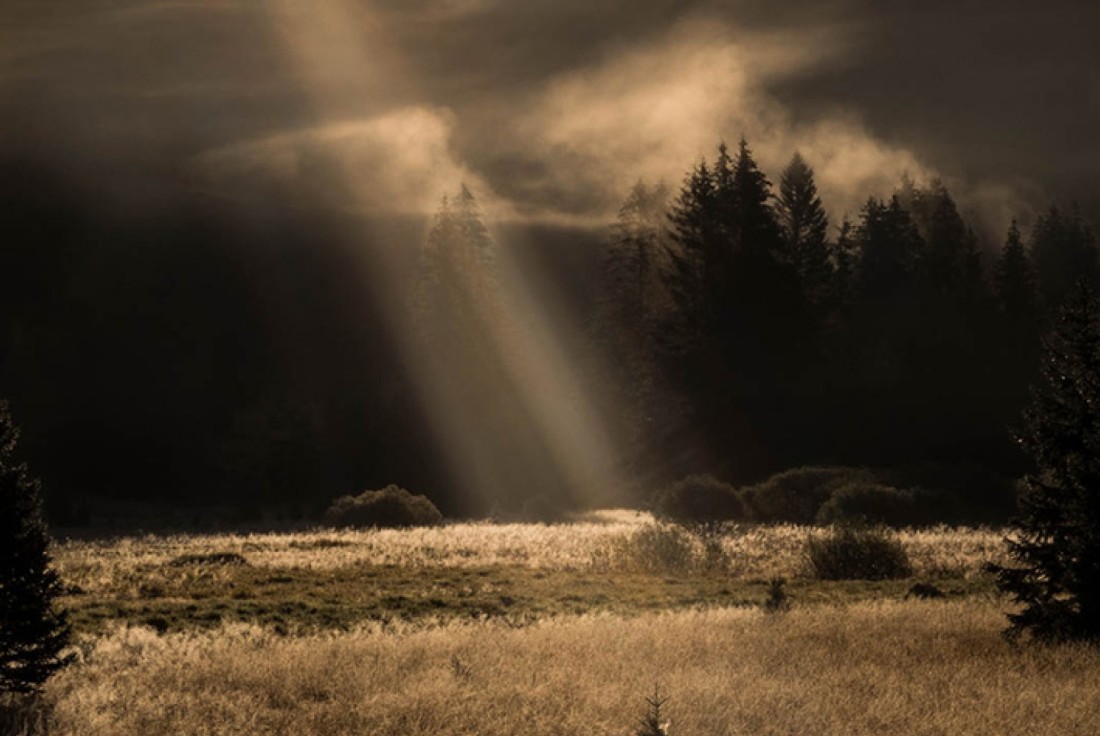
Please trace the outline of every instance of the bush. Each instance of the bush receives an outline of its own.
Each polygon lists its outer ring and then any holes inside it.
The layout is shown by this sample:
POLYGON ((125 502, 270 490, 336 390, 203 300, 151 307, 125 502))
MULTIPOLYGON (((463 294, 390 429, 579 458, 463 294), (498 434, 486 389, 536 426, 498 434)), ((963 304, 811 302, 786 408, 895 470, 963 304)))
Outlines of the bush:
POLYGON ((426 496, 413 494, 395 485, 391 485, 381 490, 364 492, 357 496, 346 495, 336 499, 325 514, 325 521, 334 526, 377 527, 401 527, 437 525, 442 522, 442 514, 426 496))
POLYGON ((680 525, 659 523, 642 526, 627 536, 614 540, 610 549, 611 563, 617 567, 653 573, 683 573, 695 571, 707 572, 727 568, 729 560, 720 543, 720 536, 715 532, 694 532, 680 525))
POLYGON ((691 475, 657 492, 653 498, 653 509, 656 516, 666 520, 684 523, 703 523, 719 521, 739 521, 748 519, 748 512, 737 490, 730 485, 708 475, 691 475))
POLYGON ((912 567, 904 547, 891 533, 881 528, 834 527, 822 537, 811 536, 806 542, 806 556, 812 575, 820 580, 880 580, 905 578, 912 575, 912 567))
POLYGON ((929 513, 921 509, 915 495, 884 484, 862 482, 845 484, 835 491, 819 510, 816 519, 817 523, 826 525, 855 523, 870 524, 881 524, 894 527, 915 526, 925 523, 929 513))
POLYGON ((887 469, 881 473, 881 482, 900 488, 925 489, 918 494, 925 496, 929 503, 921 503, 922 507, 935 509, 935 518, 927 518, 928 523, 1003 524, 1015 516, 1018 492, 1017 482, 979 465, 971 463, 929 463, 887 469))
POLYGON ((758 522, 808 524, 814 523, 820 508, 832 495, 835 489, 848 484, 861 482, 870 483, 875 481, 874 473, 866 469, 845 467, 801 467, 776 474, 761 483, 742 490, 752 518, 758 522))

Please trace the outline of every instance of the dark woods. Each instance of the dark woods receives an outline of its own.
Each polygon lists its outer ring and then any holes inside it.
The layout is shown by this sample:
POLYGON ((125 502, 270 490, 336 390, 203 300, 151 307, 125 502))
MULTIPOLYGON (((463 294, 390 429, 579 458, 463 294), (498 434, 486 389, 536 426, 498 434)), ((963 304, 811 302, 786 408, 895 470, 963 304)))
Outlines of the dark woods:
POLYGON ((979 465, 1010 475, 1023 470, 1008 429, 1018 418, 1036 371, 1039 337, 1076 278, 1096 276, 1097 254, 1094 238, 1079 212, 1052 207, 1039 217, 1027 238, 1013 222, 999 248, 983 247, 942 183, 921 187, 908 180, 887 200, 869 198, 856 219, 830 225, 808 164, 796 153, 773 188, 743 140, 734 152, 721 145, 714 162, 700 161, 666 206, 664 193, 638 184, 622 208, 606 258, 604 300, 595 331, 615 369, 606 379, 625 406, 619 434, 632 440, 629 461, 640 474, 684 474, 703 469, 742 483, 797 464, 838 464, 900 467, 932 464, 979 465))
MULTIPOLYGON (((391 314, 444 313, 422 335, 441 365, 485 366, 476 376, 450 375, 449 394, 479 386, 451 408, 476 419, 469 430, 516 437, 517 448, 535 424, 528 409, 506 402, 491 384, 508 378, 478 320, 509 309, 496 290, 495 247, 471 193, 464 190, 441 210, 427 239, 419 221, 370 222, 300 204, 266 203, 246 218, 203 200, 124 217, 82 205, 95 197, 72 191, 32 170, 9 166, 3 173, 0 290, 0 394, 10 397, 31 465, 45 480, 49 513, 59 523, 77 523, 109 506, 145 502, 180 510, 219 504, 238 520, 315 517, 337 496, 395 483, 431 497, 445 513, 485 513, 490 501, 465 499, 429 426, 426 404, 391 314), (363 250, 387 251, 398 268, 381 284, 363 250)), ((944 186, 903 183, 889 200, 871 199, 850 221, 830 222, 815 187, 812 164, 795 156, 773 186, 743 143, 693 167, 679 191, 638 184, 625 201, 608 239, 577 231, 543 233, 546 244, 534 259, 568 288, 570 312, 588 323, 584 344, 569 346, 585 378, 584 390, 608 422, 623 454, 616 462, 640 492, 692 472, 710 472, 737 483, 802 464, 901 466, 929 463, 977 463, 1011 475, 1023 470, 1007 428, 1019 415, 1036 370, 1039 336, 1071 283, 1098 270, 1095 242, 1080 213, 1052 207, 1024 234, 1014 225, 995 249, 977 239, 944 186)), ((562 483, 547 456, 516 451, 504 502, 518 507, 536 492, 544 503, 562 483)), ((497 331, 524 329, 506 313, 497 317, 497 331)))

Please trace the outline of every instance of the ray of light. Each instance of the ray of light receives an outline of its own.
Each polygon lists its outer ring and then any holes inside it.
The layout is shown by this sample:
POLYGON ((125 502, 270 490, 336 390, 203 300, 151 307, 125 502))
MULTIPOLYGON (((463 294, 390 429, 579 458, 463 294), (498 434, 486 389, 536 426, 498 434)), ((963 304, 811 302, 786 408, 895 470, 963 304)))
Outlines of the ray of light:
MULTIPOLYGON (((424 405, 433 435, 448 459, 457 489, 470 498, 472 508, 540 493, 571 494, 570 501, 583 503, 587 494, 619 487, 614 470, 615 449, 593 402, 587 400, 572 350, 579 338, 577 326, 562 318, 563 311, 539 302, 534 295, 542 292, 523 275, 509 247, 498 248, 499 299, 471 301, 476 313, 476 348, 464 348, 454 335, 448 338, 456 348, 441 355, 438 343, 433 344, 417 337, 423 331, 411 306, 405 254, 392 247, 368 247, 362 250, 369 285, 403 351, 404 361, 424 405)), ((346 122, 348 116, 384 114, 386 99, 416 104, 418 97, 413 77, 367 3, 348 0, 316 0, 307 4, 290 0, 270 0, 270 13, 298 78, 322 124, 346 122)), ((343 186, 361 201, 372 201, 377 172, 359 170, 346 163, 339 168, 343 186)), ((431 201, 458 188, 464 166, 439 167, 444 176, 432 183, 431 201)), ((398 145, 416 146, 414 131, 398 145)))

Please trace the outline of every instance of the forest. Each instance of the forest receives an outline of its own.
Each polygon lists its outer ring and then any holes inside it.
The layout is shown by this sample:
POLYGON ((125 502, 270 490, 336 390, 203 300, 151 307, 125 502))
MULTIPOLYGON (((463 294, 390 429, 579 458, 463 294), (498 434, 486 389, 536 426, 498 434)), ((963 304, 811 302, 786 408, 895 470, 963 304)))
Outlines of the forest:
POLYGON ((892 193, 869 197, 860 211, 836 221, 818 195, 812 164, 795 153, 773 184, 743 140, 691 165, 680 186, 639 181, 626 195, 617 218, 601 229, 549 228, 518 247, 481 212, 476 194, 465 187, 441 205, 430 227, 400 219, 369 231, 304 208, 272 208, 242 225, 204 198, 125 217, 79 208, 82 194, 31 165, 8 162, 5 172, 0 392, 11 398, 29 460, 44 478, 50 515, 64 525, 88 520, 103 502, 197 509, 219 504, 236 521, 314 516, 339 494, 396 483, 426 494, 450 515, 519 509, 533 498, 561 506, 578 504, 536 433, 533 408, 502 388, 540 367, 516 363, 498 343, 499 332, 530 330, 502 282, 500 256, 511 247, 519 268, 547 272, 577 326, 566 353, 581 384, 579 401, 592 404, 615 442, 612 464, 620 484, 595 500, 643 504, 655 487, 696 472, 740 485, 803 465, 973 469, 1014 478, 1027 469, 1011 435, 1035 375, 1041 335, 1074 281, 1098 273, 1096 242, 1086 218, 1073 203, 1050 204, 1025 229, 1013 221, 999 241, 975 233, 944 183, 903 180, 892 193), (414 362, 450 364, 442 389, 474 434, 491 438, 490 454, 520 457, 473 496, 462 488, 425 419, 434 409, 416 389, 414 362), (385 289, 365 275, 364 249, 390 253, 385 289), (386 315, 395 311, 409 317, 396 325, 386 315), (413 334, 419 351, 403 349, 413 334))

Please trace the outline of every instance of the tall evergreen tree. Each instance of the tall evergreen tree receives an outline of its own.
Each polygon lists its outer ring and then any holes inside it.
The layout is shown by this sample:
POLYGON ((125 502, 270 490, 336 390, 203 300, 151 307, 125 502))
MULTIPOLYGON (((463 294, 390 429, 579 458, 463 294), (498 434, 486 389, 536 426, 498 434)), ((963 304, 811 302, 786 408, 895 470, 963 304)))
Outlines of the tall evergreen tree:
POLYGON ((716 191, 715 178, 704 158, 687 176, 669 212, 669 246, 667 250, 668 265, 663 274, 663 282, 673 302, 674 314, 663 334, 666 345, 676 353, 680 353, 700 340, 714 310, 710 285, 717 280, 715 274, 719 251, 723 244, 716 215, 716 191))
POLYGON ((899 300, 908 296, 914 283, 920 258, 924 245, 917 228, 897 197, 892 197, 888 204, 871 198, 865 206, 856 233, 859 256, 859 267, 856 280, 858 293, 862 300, 899 300))
POLYGON ((62 652, 69 642, 70 630, 65 613, 56 609, 56 601, 62 591, 58 574, 50 565, 48 550, 49 541, 42 513, 39 483, 28 475, 27 468, 15 459, 19 433, 5 401, 0 403, 0 693, 27 694, 37 692, 50 676, 68 662, 62 652))
POLYGON ((742 138, 739 143, 733 174, 733 196, 735 205, 733 233, 739 250, 754 257, 764 257, 780 260, 779 253, 782 247, 782 238, 778 221, 771 203, 773 196, 771 183, 759 168, 746 140, 742 138))
POLYGON ((657 298, 656 277, 661 266, 664 247, 664 219, 668 194, 665 185, 649 188, 640 180, 635 185, 621 207, 604 257, 602 271, 607 295, 613 300, 616 312, 631 323, 630 332, 640 336, 646 329, 657 298))
POLYGON ((599 353, 596 365, 599 397, 613 407, 620 421, 618 434, 629 451, 631 462, 642 456, 645 436, 660 410, 661 400, 657 395, 656 328, 658 317, 667 307, 667 300, 660 286, 659 273, 664 264, 665 236, 664 226, 668 193, 664 184, 651 188, 638 181, 621 207, 606 248, 601 276, 602 290, 590 329, 599 353))
POLYGON ((1015 219, 1011 223, 1003 248, 994 268, 994 288, 999 310, 1007 326, 1013 330, 1027 329, 1034 323, 1037 297, 1034 269, 1029 256, 1023 244, 1017 223, 1015 219))
POLYGON ((795 153, 788 165, 781 175, 777 211, 783 232, 785 257, 793 264, 805 293, 814 306, 820 308, 828 298, 834 274, 827 241, 828 219, 817 191, 813 170, 799 153, 795 153))
POLYGON ((1094 236, 1076 207, 1066 210, 1053 205, 1048 211, 1039 217, 1033 228, 1031 236, 1031 254, 1036 272, 1041 303, 1048 316, 1053 317, 1062 301, 1077 280, 1083 277, 1095 282, 1100 275, 1100 262, 1094 236))
POLYGON ((834 302, 840 311, 846 311, 851 305, 855 291, 855 281, 858 268, 858 248, 855 229, 849 218, 845 216, 837 230, 837 238, 831 249, 831 263, 835 276, 833 283, 832 296, 834 302))
POLYGON ((1010 627, 1006 633, 1014 638, 1026 632, 1040 640, 1100 639, 1100 323, 1100 308, 1088 283, 1081 280, 1062 308, 1056 325, 1044 343, 1040 382, 1034 391, 1032 403, 1024 415, 1024 427, 1018 439, 1033 461, 1037 471, 1025 477, 1025 489, 1020 502, 1021 511, 1008 545, 1015 566, 991 566, 1000 588, 1023 606, 1021 611, 1009 614, 1010 627))
POLYGON ((940 185, 937 189, 922 196, 919 200, 930 205, 927 217, 919 219, 914 214, 914 221, 923 232, 925 246, 921 259, 921 268, 925 290, 940 297, 949 299, 958 295, 967 269, 968 231, 953 199, 945 187, 940 185))

